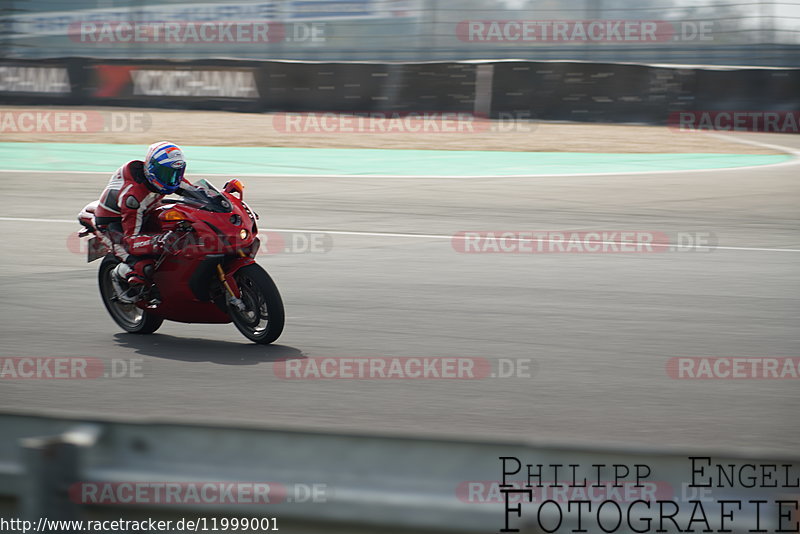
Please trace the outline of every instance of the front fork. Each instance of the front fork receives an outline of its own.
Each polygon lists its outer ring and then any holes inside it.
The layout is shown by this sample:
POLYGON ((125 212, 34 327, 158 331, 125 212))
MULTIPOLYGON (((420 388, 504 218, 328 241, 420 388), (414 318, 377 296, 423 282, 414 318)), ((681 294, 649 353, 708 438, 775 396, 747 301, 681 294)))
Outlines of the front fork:
POLYGON ((228 303, 234 306, 240 311, 244 312, 246 308, 240 297, 241 293, 235 280, 234 275, 241 267, 255 263, 254 259, 243 254, 239 257, 227 262, 224 268, 221 263, 216 266, 218 279, 226 291, 226 299, 228 303))

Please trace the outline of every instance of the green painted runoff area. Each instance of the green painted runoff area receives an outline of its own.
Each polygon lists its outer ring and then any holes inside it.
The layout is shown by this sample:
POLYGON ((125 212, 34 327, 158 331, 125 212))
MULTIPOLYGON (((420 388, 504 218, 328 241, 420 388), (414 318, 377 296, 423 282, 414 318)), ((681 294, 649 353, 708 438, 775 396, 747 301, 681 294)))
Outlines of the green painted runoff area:
MULTIPOLYGON (((642 172, 731 168, 781 163, 792 158, 788 155, 706 154, 698 153, 652 154, 472 151, 381 149, 342 149, 255 147, 216 147, 182 146, 188 163, 187 174, 264 175, 413 176, 454 177, 570 174, 642 172)), ((130 159, 142 159, 147 147, 137 145, 62 143, 0 143, 0 170, 111 172, 130 159)))

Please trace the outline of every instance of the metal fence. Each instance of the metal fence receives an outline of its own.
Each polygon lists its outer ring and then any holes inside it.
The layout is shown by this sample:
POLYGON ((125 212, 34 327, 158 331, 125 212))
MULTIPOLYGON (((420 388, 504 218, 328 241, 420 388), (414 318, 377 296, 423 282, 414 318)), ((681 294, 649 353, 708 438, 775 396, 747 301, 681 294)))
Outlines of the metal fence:
MULTIPOLYGON (((494 441, 462 441, 407 437, 303 432, 145 421, 103 421, 0 414, 0 517, 15 517, 31 521, 94 518, 186 517, 235 516, 278 519, 282 530, 293 532, 319 532, 322 523, 326 532, 401 531, 426 532, 496 532, 503 527, 509 503, 522 504, 521 514, 510 513, 511 525, 526 532, 540 532, 537 523, 552 525, 562 509, 563 532, 575 531, 580 515, 566 504, 578 498, 596 503, 609 501, 624 510, 636 501, 671 501, 681 509, 672 516, 678 525, 696 516, 695 502, 705 503, 712 531, 745 533, 757 522, 762 531, 776 532, 796 521, 798 458, 776 458, 753 451, 729 451, 723 454, 693 451, 592 448, 494 441), (520 493, 504 494, 502 485, 524 490, 527 463, 538 472, 529 500, 520 493), (731 521, 718 512, 721 500, 746 504, 731 521), (732 478, 701 489, 690 484, 720 477, 712 466, 721 466, 732 478), (315 523, 317 528, 283 528, 300 522, 315 523), (12 506, 3 510, 2 499, 11 499, 12 506), (752 507, 753 500, 763 500, 762 506, 752 507), (580 486, 584 478, 593 486, 580 486), (756 478, 764 483, 750 484, 756 478)), ((594 531, 589 513, 583 518, 590 532, 594 531)), ((647 515, 640 502, 634 516, 647 515)), ((668 521, 664 532, 676 531, 668 521)), ((631 532, 625 527, 614 532, 631 532)))
POLYGON ((279 0, 211 2, 135 0, 77 0, 67 3, 50 0, 4 0, 0 6, 0 54, 7 58, 90 57, 195 59, 202 58, 279 59, 330 61, 410 61, 482 59, 567 60, 650 63, 773 66, 800 67, 800 2, 790 1, 685 0, 513 0, 279 0), (178 23, 179 27, 170 37, 165 25, 178 23), (269 24, 266 31, 252 28, 257 23, 269 24))

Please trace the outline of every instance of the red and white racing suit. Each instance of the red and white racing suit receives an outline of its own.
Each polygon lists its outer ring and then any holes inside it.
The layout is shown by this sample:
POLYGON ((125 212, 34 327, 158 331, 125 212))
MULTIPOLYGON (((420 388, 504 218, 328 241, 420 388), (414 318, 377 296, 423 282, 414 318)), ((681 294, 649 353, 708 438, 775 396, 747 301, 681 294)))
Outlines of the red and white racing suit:
MULTIPOLYGON (((144 163, 139 160, 133 160, 122 166, 114 173, 99 200, 99 204, 95 210, 95 222, 100 232, 100 237, 115 255, 130 265, 132 269, 127 281, 134 283, 144 283, 149 276, 154 262, 153 256, 160 254, 163 248, 160 240, 161 234, 151 235, 142 233, 144 223, 148 214, 165 195, 152 190, 144 175, 143 169, 144 163)), ((181 188, 193 187, 185 180, 181 183, 181 188)))

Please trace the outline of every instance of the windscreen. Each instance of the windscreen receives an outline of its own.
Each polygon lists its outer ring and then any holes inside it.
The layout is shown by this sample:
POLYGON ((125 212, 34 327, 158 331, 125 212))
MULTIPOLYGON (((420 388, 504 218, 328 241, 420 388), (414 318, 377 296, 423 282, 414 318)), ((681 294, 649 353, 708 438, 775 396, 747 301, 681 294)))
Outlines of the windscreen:
POLYGON ((184 181, 180 189, 176 193, 180 195, 185 203, 197 206, 210 211, 227 213, 232 211, 230 202, 211 183, 204 179, 201 179, 193 184, 184 181))

